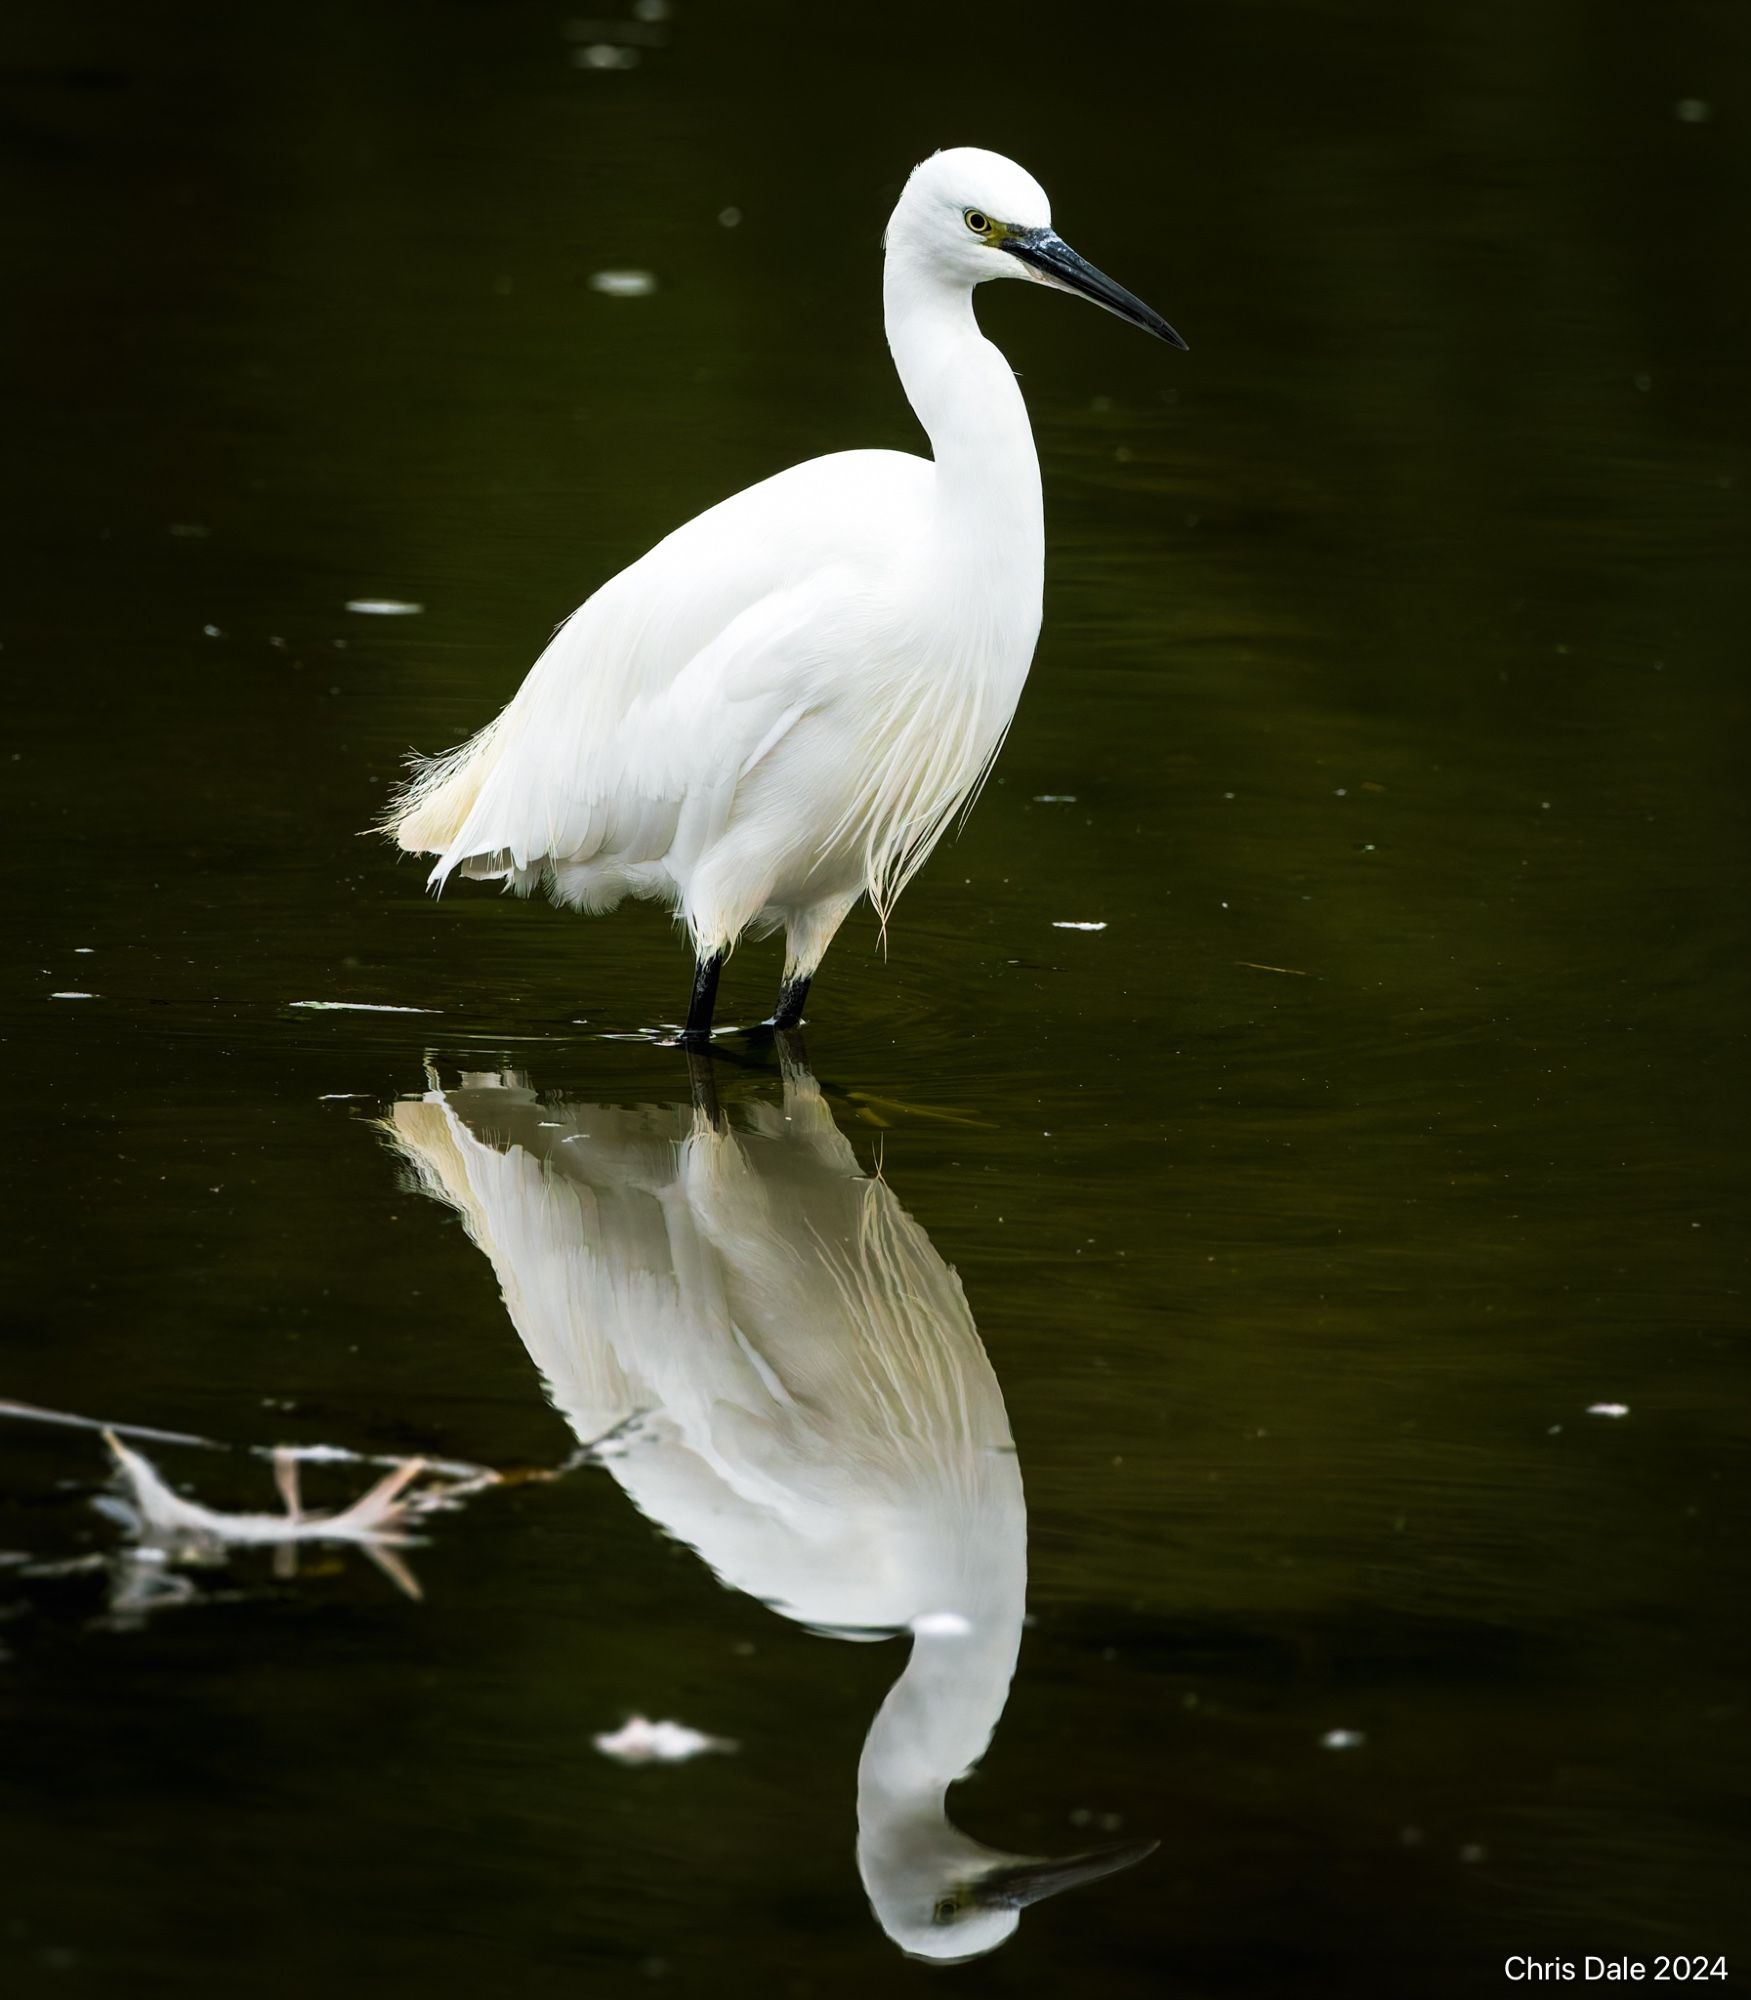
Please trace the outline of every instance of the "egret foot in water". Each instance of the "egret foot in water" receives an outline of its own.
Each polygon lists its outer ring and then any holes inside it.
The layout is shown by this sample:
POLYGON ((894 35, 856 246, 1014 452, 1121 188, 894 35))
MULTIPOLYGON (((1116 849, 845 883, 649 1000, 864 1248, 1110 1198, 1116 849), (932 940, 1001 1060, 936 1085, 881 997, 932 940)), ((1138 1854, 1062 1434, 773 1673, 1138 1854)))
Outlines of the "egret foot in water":
POLYGON ((697 961, 687 1019, 679 1039, 685 1044, 709 1045, 720 975, 726 954, 720 951, 697 961))
POLYGON ((785 979, 782 983, 773 1015, 765 1025, 778 1032, 793 1031, 801 1027, 803 1012, 812 981, 812 976, 796 976, 785 979))

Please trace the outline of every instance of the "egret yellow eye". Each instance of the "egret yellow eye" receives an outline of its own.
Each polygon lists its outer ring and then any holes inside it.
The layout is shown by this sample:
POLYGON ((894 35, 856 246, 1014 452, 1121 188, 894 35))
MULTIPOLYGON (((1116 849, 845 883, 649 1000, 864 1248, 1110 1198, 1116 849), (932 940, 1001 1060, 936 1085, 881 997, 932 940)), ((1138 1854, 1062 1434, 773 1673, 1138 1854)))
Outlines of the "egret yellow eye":
POLYGON ((976 210, 964 211, 964 219, 969 229, 974 233, 982 236, 988 231, 991 225, 988 217, 976 210))

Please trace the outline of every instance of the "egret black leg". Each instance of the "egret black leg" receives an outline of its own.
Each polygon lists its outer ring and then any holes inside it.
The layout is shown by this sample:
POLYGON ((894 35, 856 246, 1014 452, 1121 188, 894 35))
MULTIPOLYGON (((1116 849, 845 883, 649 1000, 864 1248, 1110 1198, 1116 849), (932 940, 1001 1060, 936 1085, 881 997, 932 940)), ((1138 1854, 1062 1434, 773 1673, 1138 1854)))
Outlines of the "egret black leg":
POLYGON ((803 1011, 812 981, 811 975, 788 978, 782 982, 771 1025, 775 1030, 784 1031, 797 1029, 802 1022, 803 1011))
POLYGON ((722 951, 697 961, 689 1009, 682 1039, 688 1042, 709 1042, 720 974, 725 955, 722 951))

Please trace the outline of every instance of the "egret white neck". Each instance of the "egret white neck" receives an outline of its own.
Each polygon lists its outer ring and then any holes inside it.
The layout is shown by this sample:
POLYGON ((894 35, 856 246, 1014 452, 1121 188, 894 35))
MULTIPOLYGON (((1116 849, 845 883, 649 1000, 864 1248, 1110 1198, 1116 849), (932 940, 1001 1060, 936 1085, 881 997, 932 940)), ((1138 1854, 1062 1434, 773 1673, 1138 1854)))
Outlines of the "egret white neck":
POLYGON ((884 320, 889 345, 902 386, 931 443, 941 512, 958 526, 1003 549, 1009 562, 1039 564, 1043 558, 1043 518, 1039 466, 1025 404, 1011 368, 999 349, 981 334, 974 314, 971 285, 936 270, 907 250, 890 246, 884 269, 884 320))

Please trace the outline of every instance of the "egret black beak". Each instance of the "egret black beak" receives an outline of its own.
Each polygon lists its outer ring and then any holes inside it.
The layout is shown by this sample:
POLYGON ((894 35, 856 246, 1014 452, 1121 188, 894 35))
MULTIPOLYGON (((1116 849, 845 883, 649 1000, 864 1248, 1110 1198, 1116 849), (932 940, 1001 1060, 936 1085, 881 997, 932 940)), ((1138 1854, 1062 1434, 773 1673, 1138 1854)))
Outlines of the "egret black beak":
POLYGON ((1133 1866, 1155 1851, 1159 1844, 1154 1838, 1120 1843, 1072 1855, 1040 1860, 1024 1860, 997 1866, 978 1879, 970 1888, 973 1901, 988 1907, 1019 1909, 1066 1890, 1133 1866))
POLYGON ((1188 344, 1162 316, 1086 261, 1050 229, 1016 230, 1003 236, 995 246, 1016 257, 1047 283, 1082 295, 1121 318, 1184 351, 1188 344))

